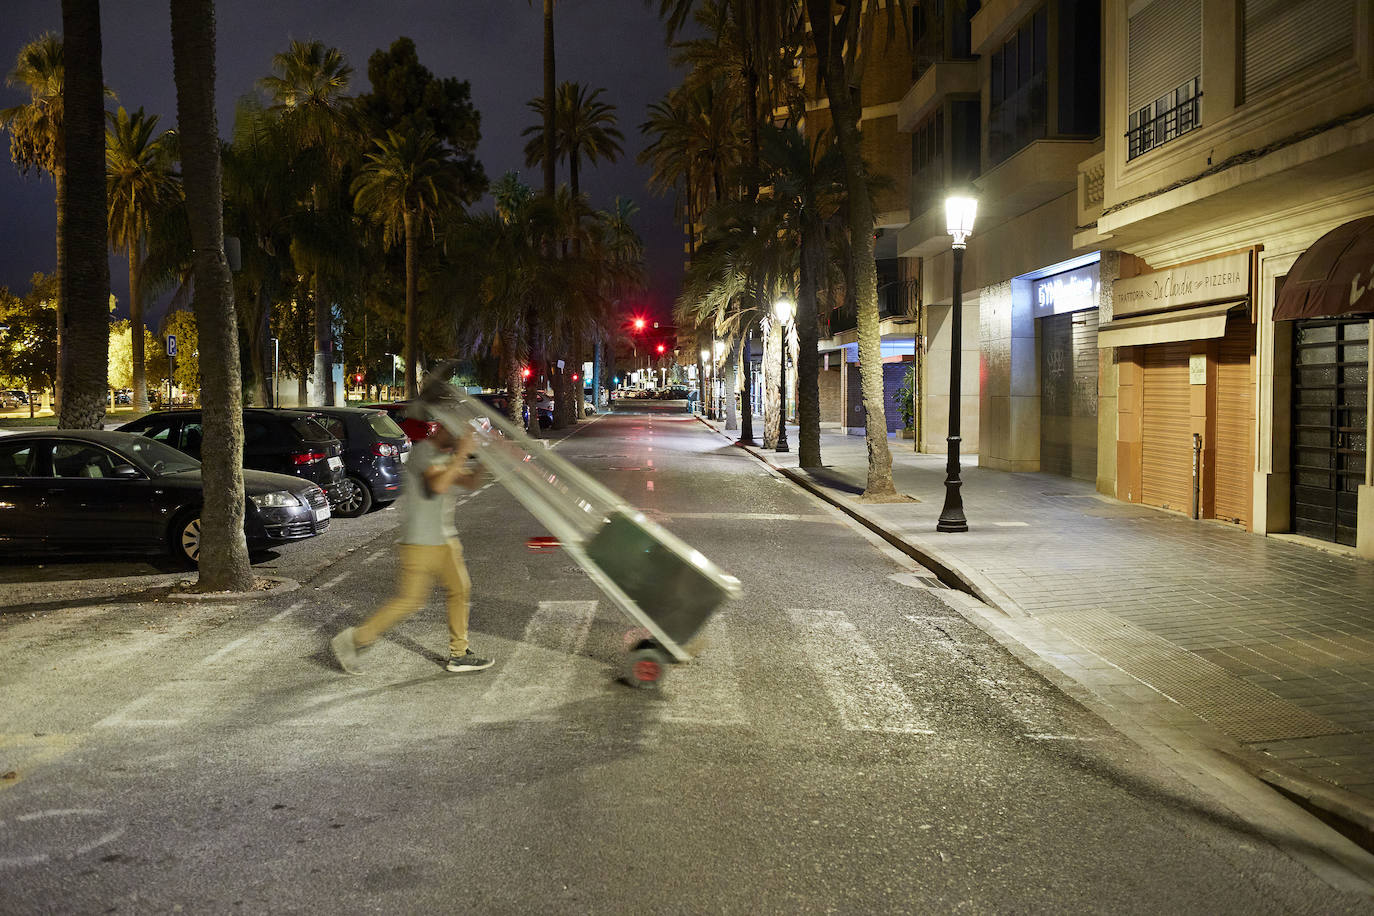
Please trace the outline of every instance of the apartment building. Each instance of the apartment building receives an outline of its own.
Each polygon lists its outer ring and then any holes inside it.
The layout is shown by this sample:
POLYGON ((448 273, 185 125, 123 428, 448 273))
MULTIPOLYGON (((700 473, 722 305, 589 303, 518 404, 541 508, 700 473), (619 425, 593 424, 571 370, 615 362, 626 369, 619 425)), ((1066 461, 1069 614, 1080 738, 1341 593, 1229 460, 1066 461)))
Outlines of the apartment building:
POLYGON ((1109 291, 1103 277, 1097 337, 1103 357, 1099 404, 1102 451, 1115 457, 1099 473, 1099 487, 1121 498, 1229 522, 1260 533, 1285 533, 1351 547, 1374 558, 1374 499, 1367 448, 1370 402, 1369 350, 1374 280, 1374 11, 1370 0, 1109 0, 1102 5, 1104 123, 1102 152, 1081 163, 1073 245, 1079 250, 1112 248, 1122 269, 1109 291))

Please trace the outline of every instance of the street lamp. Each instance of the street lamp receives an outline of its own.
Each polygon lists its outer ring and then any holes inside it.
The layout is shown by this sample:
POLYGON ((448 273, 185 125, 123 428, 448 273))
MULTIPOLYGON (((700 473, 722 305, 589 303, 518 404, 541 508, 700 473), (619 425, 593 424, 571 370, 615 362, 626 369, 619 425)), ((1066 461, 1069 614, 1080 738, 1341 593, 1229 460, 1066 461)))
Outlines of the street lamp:
POLYGON ((972 233, 977 207, 977 199, 970 196, 950 196, 946 202, 947 230, 952 237, 953 268, 949 424, 946 490, 944 504, 936 529, 941 532, 966 532, 968 528, 962 505, 959 456, 960 442, 961 388, 962 310, 962 268, 967 239, 972 233))
POLYGON ((795 305, 788 299, 779 299, 774 304, 774 312, 781 330, 780 365, 780 379, 779 388, 780 400, 779 427, 776 445, 776 452, 789 452, 789 447, 786 434, 786 405, 787 395, 786 374, 787 342, 787 327, 795 311, 795 305))
POLYGON ((707 399, 709 392, 707 377, 710 367, 711 351, 704 348, 699 353, 702 367, 702 371, 699 384, 701 403, 698 407, 702 415, 709 418, 709 411, 707 407, 707 399))

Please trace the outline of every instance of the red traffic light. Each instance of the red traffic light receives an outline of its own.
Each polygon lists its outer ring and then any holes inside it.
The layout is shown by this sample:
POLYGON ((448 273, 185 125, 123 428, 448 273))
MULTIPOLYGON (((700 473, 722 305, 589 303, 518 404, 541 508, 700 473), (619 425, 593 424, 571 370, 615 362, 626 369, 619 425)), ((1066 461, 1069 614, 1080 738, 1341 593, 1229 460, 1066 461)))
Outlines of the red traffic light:
POLYGON ((661 343, 657 345, 657 351, 660 355, 665 352, 665 345, 661 343))
POLYGON ((360 373, 355 375, 355 383, 361 384, 364 378, 363 374, 360 373))
POLYGON ((646 325, 645 319, 641 317, 636 317, 633 321, 633 326, 636 331, 643 330, 646 325))
POLYGON ((579 380, 579 376, 577 373, 573 373, 571 377, 572 381, 574 381, 574 382, 579 380))
POLYGON ((531 375, 531 370, 529 367, 525 367, 522 371, 522 376, 525 378, 529 378, 531 375))

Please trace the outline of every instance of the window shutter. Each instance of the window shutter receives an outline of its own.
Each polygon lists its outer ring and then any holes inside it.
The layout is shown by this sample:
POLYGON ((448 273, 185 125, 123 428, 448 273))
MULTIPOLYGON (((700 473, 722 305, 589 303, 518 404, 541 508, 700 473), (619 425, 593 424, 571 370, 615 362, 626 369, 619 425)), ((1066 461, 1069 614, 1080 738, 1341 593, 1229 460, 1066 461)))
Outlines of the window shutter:
POLYGON ((1353 56, 1355 0, 1246 0, 1244 8, 1244 84, 1246 97, 1251 98, 1275 86, 1302 70, 1335 55, 1353 56))
POLYGON ((1200 75, 1202 43, 1201 0, 1154 0, 1129 18, 1128 31, 1127 110, 1133 112, 1153 103, 1158 98, 1200 75))

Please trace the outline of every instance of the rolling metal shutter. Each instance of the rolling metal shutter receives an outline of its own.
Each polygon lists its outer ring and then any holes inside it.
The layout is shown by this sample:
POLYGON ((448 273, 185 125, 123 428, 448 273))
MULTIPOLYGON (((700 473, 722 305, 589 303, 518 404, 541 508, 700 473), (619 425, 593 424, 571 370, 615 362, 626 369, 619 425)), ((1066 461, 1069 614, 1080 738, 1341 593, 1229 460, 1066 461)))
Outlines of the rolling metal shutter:
POLYGON ((1253 471, 1256 465, 1253 442, 1254 418, 1254 378, 1252 372, 1252 355, 1254 351, 1255 330, 1248 318, 1241 316, 1230 319, 1226 335, 1219 343, 1216 377, 1216 413, 1213 486, 1215 518, 1235 523, 1249 529, 1251 524, 1253 471))
POLYGON ((1041 365, 1041 437, 1040 470, 1087 481, 1096 481, 1097 460, 1098 355, 1097 342, 1098 312, 1094 309, 1039 318, 1041 365))
POLYGON ((1244 93, 1248 101, 1297 73, 1334 55, 1354 56, 1355 0, 1244 0, 1244 93))
POLYGON ((1202 40, 1201 0, 1155 0, 1129 17, 1128 26, 1128 59, 1127 78, 1128 112, 1135 112, 1201 74, 1202 40))
POLYGON ((1366 421, 1369 362, 1369 321, 1365 319, 1321 319, 1296 322, 1294 330, 1292 420, 1292 516, 1294 533, 1352 546, 1356 544, 1357 488, 1363 482, 1368 445, 1366 421))
POLYGON ((1143 368, 1141 501, 1146 504, 1164 507, 1188 513, 1191 509, 1193 448, 1192 444, 1189 369, 1190 343, 1145 346, 1143 368))

